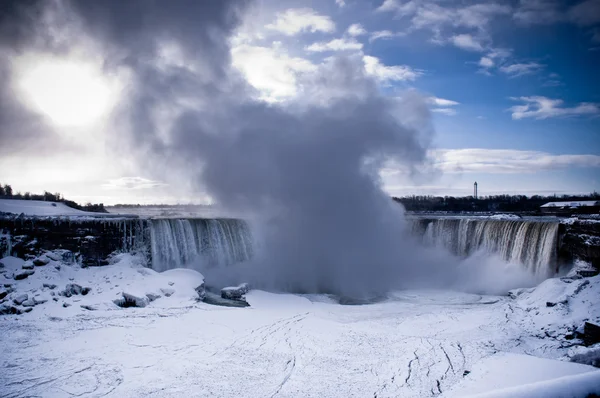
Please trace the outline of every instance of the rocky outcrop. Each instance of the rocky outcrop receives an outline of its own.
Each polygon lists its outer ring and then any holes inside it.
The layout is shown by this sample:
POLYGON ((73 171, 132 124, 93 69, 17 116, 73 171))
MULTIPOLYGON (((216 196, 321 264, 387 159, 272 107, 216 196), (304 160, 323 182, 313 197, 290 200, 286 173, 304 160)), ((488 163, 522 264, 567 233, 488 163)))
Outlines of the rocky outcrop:
POLYGON ((559 230, 559 242, 558 255, 561 260, 567 262, 577 259, 583 260, 592 264, 596 269, 600 269, 600 222, 596 220, 570 219, 562 223, 559 230))
POLYGON ((57 258, 49 258, 45 256, 41 256, 32 261, 34 266, 44 266, 52 260, 70 263, 77 260, 84 266, 95 266, 107 264, 107 258, 116 251, 147 250, 149 235, 146 221, 133 218, 119 219, 79 218, 57 217, 19 217, 7 215, 0 216, 0 257, 11 255, 17 257, 25 259, 31 259, 46 251, 54 251, 57 258), (57 249, 65 249, 62 257, 57 249))
POLYGON ((243 283, 239 285, 234 287, 226 287, 221 290, 221 297, 225 299, 236 300, 244 300, 244 295, 250 290, 248 283, 243 283))

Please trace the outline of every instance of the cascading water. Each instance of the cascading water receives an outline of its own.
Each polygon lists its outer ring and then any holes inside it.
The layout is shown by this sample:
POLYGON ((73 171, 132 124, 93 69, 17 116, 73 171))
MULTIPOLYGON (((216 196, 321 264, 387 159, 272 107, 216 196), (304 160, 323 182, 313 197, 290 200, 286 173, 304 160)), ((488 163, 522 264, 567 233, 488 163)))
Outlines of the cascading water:
POLYGON ((550 276, 556 273, 558 236, 559 224, 551 222, 465 219, 467 218, 453 219, 429 219, 413 220, 412 232, 422 236, 425 243, 444 247, 457 255, 466 257, 480 250, 500 255, 506 261, 520 264, 538 275, 550 276))
POLYGON ((153 269, 160 271, 180 267, 192 267, 200 270, 212 267, 229 265, 234 263, 246 261, 252 257, 252 236, 249 226, 246 221, 235 219, 155 219, 150 221, 152 264, 153 269))

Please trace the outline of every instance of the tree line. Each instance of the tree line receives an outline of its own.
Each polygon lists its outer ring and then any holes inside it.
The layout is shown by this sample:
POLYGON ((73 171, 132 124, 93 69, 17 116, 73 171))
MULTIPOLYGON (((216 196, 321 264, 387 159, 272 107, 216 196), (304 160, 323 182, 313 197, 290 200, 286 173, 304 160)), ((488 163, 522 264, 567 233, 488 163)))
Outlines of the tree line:
POLYGON ((59 193, 53 193, 46 191, 42 194, 36 194, 28 192, 23 193, 19 192, 14 192, 12 186, 4 183, 4 185, 0 184, 0 199, 10 199, 33 200, 57 202, 60 202, 72 208, 84 211, 107 213, 107 211, 102 203, 94 204, 89 202, 83 205, 80 205, 73 201, 65 199, 63 195, 59 193))
POLYGON ((581 201, 600 200, 600 193, 594 192, 586 195, 559 195, 545 196, 535 195, 531 196, 519 195, 496 195, 480 197, 476 199, 472 196, 461 197, 443 196, 416 195, 400 197, 393 197, 394 200, 403 204, 407 211, 432 211, 465 212, 479 211, 490 212, 527 212, 536 213, 540 212, 540 206, 549 202, 572 201, 581 201))

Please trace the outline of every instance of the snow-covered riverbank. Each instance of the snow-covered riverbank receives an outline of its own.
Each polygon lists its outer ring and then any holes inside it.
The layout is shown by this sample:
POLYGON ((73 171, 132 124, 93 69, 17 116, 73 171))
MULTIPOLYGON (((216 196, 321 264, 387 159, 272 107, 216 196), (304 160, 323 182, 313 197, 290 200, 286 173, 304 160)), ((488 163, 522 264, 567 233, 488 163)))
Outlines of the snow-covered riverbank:
POLYGON ((79 268, 55 252, 42 257, 46 265, 32 265, 11 257, 3 260, 4 305, 31 312, 0 317, 1 355, 0 389, 6 397, 30 396, 65 397, 74 395, 127 397, 224 396, 258 397, 267 396, 361 397, 368 396, 387 397, 460 396, 490 392, 515 394, 553 391, 559 396, 576 396, 600 389, 600 371, 590 366, 567 362, 574 353, 594 353, 594 347, 582 347, 575 334, 585 321, 600 321, 600 277, 581 279, 549 279, 534 289, 513 291, 512 297, 484 296, 442 291, 406 291, 391 293, 387 300, 372 305, 341 306, 329 296, 305 296, 252 291, 246 295, 250 308, 218 307, 199 302, 197 288, 203 281, 202 275, 192 270, 172 270, 160 274, 146 268, 132 255, 120 255, 107 267, 79 268), (127 295, 141 300, 145 308, 120 308, 116 303, 127 295), (14 280, 14 273, 34 271, 23 280, 14 280), (558 395, 565 388, 574 394, 558 395))

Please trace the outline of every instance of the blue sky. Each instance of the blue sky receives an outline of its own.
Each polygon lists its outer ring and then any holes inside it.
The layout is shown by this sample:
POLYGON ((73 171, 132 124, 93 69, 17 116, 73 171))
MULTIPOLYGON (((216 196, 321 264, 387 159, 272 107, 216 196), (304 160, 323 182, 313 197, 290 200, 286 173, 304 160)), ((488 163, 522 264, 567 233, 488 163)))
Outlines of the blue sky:
MULTIPOLYGON (((363 61, 365 71, 387 96, 400 98, 416 90, 428 104, 436 131, 429 157, 436 171, 414 182, 391 170, 382 171, 385 189, 392 195, 418 194, 469 195, 475 180, 479 182, 480 194, 516 193, 533 194, 589 193, 600 189, 600 0, 517 0, 501 2, 482 0, 286 0, 259 0, 250 4, 233 36, 221 38, 230 45, 232 67, 255 88, 257 99, 280 105, 305 103, 328 93, 315 86, 315 76, 335 57, 352 57, 363 61)), ((107 73, 99 39, 75 23, 51 28, 69 38, 69 49, 58 55, 37 50, 0 53, 12 65, 10 81, 17 98, 48 121, 77 151, 58 150, 41 157, 18 151, 0 156, 0 182, 10 182, 19 191, 61 191, 67 196, 83 201, 126 202, 176 202, 197 201, 203 195, 176 192, 164 181, 141 170, 125 155, 111 147, 104 133, 112 122, 111 114, 125 95, 131 73, 125 67, 107 73)), ((192 63, 173 41, 158 42, 158 62, 179 67, 192 63)), ((352 95, 354 87, 344 87, 342 95, 352 95)))
MULTIPOLYGON (((282 54, 318 64, 335 53, 354 53, 375 57, 384 68, 404 67, 416 75, 404 73, 381 82, 381 89, 389 95, 399 95, 407 89, 415 89, 427 96, 449 101, 432 107, 436 130, 435 147, 445 149, 480 149, 479 158, 489 160, 500 167, 488 167, 482 172, 466 160, 451 158, 464 165, 462 173, 453 172, 418 189, 427 193, 470 193, 470 181, 478 179, 483 193, 515 192, 540 193, 590 192, 600 190, 600 89, 600 0, 581 1, 525 0, 508 2, 416 0, 354 1, 314 2, 261 2, 252 18, 271 22, 266 27, 259 23, 246 31, 245 45, 272 49, 275 59, 282 54), (503 162, 520 164, 510 172, 502 167, 503 162), (526 160, 514 160, 524 155, 522 151, 537 152, 526 160), (499 157, 484 150, 507 150, 499 157), (320 51, 310 51, 316 43, 321 45, 320 51)), ((270 96, 269 85, 249 80, 270 96)), ((395 193, 401 194, 405 191, 399 188, 395 193)))

